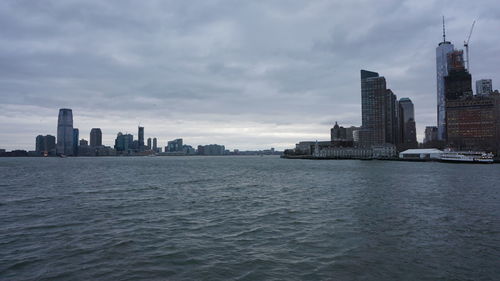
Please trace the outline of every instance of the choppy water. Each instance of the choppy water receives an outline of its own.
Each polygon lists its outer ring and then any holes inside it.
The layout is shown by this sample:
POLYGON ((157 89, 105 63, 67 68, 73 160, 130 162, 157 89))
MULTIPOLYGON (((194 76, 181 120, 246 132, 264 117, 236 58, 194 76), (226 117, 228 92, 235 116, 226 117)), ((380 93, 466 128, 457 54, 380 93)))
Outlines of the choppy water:
POLYGON ((500 165, 476 165, 371 161, 324 161, 286 160, 275 157, 138 157, 134 158, 30 158, 0 159, 0 280, 11 280, 492 280, 500 278, 500 165))

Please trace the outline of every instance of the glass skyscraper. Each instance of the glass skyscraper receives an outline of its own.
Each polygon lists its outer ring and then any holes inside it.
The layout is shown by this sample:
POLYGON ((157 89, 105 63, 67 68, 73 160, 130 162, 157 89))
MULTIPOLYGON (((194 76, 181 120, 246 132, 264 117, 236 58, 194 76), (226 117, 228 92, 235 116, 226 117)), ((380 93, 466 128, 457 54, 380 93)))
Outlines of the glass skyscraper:
POLYGON ((90 146, 96 147, 97 146, 102 146, 102 132, 100 128, 92 128, 90 134, 90 146))
POLYGON ((384 144, 386 136, 385 125, 386 107, 385 109, 386 87, 386 82, 384 77, 379 77, 379 73, 363 70, 361 70, 361 88, 362 110, 362 128, 360 132, 360 141, 363 146, 369 147, 373 145, 377 145, 384 144))
POLYGON ((439 43, 438 47, 436 49, 436 67, 437 89, 437 116, 438 138, 440 140, 446 140, 446 107, 445 100, 446 102, 445 91, 445 79, 444 77, 448 75, 448 54, 454 51, 454 45, 450 42, 445 40, 445 38, 443 35, 443 42, 439 43))
POLYGON ((76 156, 78 155, 78 147, 79 133, 79 129, 77 128, 73 128, 73 155, 76 156))
POLYGON ((410 98, 402 98, 399 100, 400 110, 401 134, 402 138, 401 139, 401 143, 415 146, 417 145, 416 134, 416 128, 414 112, 414 105, 410 98))
POLYGON ((57 145, 56 149, 58 154, 69 155, 73 155, 73 118, 71 109, 62 108, 59 112, 58 120, 57 135, 57 145))
POLYGON ((144 147, 144 127, 139 126, 138 129, 138 144, 140 150, 141 148, 141 151, 144 147))

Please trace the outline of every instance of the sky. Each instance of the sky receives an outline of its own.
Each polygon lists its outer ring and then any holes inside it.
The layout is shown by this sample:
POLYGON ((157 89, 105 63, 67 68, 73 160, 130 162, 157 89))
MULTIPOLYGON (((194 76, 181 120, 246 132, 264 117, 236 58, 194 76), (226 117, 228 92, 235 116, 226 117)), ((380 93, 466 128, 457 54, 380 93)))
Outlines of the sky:
POLYGON ((470 69, 473 80, 486 78, 493 79, 493 89, 500 88, 500 3, 496 0, 474 1, 401 1, 397 0, 311 1, 246 1, 214 0, 192 1, 118 1, 85 0, 46 1, 4 0, 0 2, 0 148, 34 150, 36 135, 56 134, 59 107, 73 109, 74 126, 80 129, 80 137, 88 140, 91 128, 100 127, 103 133, 103 144, 112 146, 118 132, 137 134, 137 125, 145 126, 145 137, 157 137, 161 147, 169 140, 182 137, 187 145, 222 143, 226 148, 244 150, 293 148, 295 143, 306 140, 329 140, 330 129, 337 120, 341 126, 361 125, 360 69, 375 71, 386 78, 387 84, 399 98, 408 97, 414 102, 418 139, 422 142, 425 126, 436 125, 436 90, 435 49, 442 38, 442 15, 446 18, 447 39, 461 50, 473 21, 477 21, 470 42, 470 69))

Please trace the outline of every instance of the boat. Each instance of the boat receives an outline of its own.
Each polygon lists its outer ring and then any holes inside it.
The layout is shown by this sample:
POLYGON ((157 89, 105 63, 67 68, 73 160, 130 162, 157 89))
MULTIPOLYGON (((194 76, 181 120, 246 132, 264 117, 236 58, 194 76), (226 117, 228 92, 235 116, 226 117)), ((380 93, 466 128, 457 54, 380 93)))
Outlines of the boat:
POLYGON ((474 151, 444 151, 440 156, 440 161, 445 162, 468 163, 484 163, 486 164, 493 163, 493 154, 484 152, 474 151))

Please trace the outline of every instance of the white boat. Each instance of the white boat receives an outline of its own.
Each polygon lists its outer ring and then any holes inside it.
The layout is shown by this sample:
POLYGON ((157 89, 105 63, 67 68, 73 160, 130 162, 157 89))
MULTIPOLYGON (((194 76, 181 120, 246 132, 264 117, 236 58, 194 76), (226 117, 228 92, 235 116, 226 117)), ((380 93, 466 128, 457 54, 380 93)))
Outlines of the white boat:
POLYGON ((484 152, 472 151, 446 151, 441 154, 440 161, 447 162, 470 163, 493 163, 493 154, 484 152))

